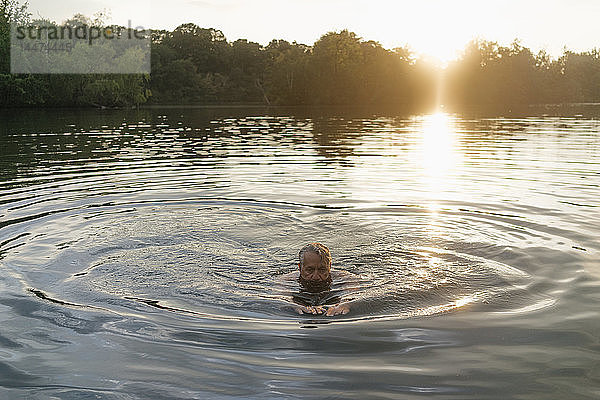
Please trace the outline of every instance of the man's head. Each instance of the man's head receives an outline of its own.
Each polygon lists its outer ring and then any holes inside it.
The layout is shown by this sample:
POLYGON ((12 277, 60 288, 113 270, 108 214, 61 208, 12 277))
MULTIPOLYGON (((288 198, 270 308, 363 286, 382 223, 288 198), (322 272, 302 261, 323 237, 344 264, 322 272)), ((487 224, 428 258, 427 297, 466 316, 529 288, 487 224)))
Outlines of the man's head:
POLYGON ((331 255, 329 249, 324 245, 320 243, 312 243, 303 247, 299 253, 299 267, 300 275, 299 280, 302 285, 310 291, 320 291, 327 290, 331 283, 331 277, 330 273, 331 267, 331 255))

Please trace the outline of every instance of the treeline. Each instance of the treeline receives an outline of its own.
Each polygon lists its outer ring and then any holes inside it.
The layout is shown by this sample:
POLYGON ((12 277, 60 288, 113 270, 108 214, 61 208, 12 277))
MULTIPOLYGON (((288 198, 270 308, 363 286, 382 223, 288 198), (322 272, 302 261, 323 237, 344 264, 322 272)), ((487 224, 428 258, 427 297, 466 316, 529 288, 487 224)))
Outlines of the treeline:
POLYGON ((446 104, 459 105, 504 105, 508 106, 532 104, 585 103, 600 103, 600 52, 597 48, 587 52, 575 53, 567 50, 557 59, 553 59, 543 50, 535 54, 515 40, 510 46, 500 46, 495 42, 476 40, 468 44, 461 58, 452 63, 444 72, 443 87, 443 100, 446 104))
POLYGON ((236 102, 259 102, 269 104, 300 104, 304 105, 337 104, 412 104, 428 100, 424 88, 431 92, 429 76, 432 72, 429 67, 411 59, 411 54, 406 49, 386 50, 374 41, 364 41, 351 32, 327 33, 311 46, 274 39, 266 48, 256 43, 240 40, 229 43, 220 30, 201 28, 193 24, 185 24, 170 32, 155 32, 152 49, 152 72, 151 79, 152 101, 163 102, 211 103, 236 102))
MULTIPOLYGON (((96 74, 10 74, 10 27, 12 22, 21 26, 47 26, 52 23, 46 20, 32 20, 27 8, 27 3, 21 5, 18 0, 0 0, 0 107, 38 106, 47 107, 94 106, 98 107, 129 106, 145 103, 150 97, 150 76, 137 74, 108 74, 104 75, 96 74)), ((64 25, 75 27, 82 25, 93 26, 102 26, 103 22, 99 16, 92 20, 78 13, 72 18, 64 22, 64 25)))
MULTIPOLYGON (((600 52, 596 50, 580 53, 566 51, 556 60, 543 51, 536 54, 516 41, 507 47, 489 41, 475 40, 468 45, 460 58, 444 68, 420 59, 407 48, 385 49, 377 42, 364 40, 348 30, 327 33, 311 46, 276 39, 266 46, 244 40, 228 41, 221 31, 199 27, 190 23, 182 25, 171 31, 153 31, 151 47, 151 75, 10 75, 9 70, 10 22, 34 24, 26 10, 17 0, 0 0, 0 106, 132 106, 145 103, 168 104, 203 104, 256 103, 272 105, 378 105, 420 108, 442 103, 451 106, 477 105, 510 106, 537 103, 600 102, 600 52)), ((98 24, 102 22, 77 15, 66 24, 98 24)))

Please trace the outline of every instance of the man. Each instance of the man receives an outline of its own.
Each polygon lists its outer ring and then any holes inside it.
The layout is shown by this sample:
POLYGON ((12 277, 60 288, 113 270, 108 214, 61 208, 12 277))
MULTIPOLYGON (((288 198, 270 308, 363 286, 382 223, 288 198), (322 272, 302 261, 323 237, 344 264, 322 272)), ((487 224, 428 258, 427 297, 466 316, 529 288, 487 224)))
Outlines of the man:
MULTIPOLYGON (((329 292, 332 283, 331 264, 331 255, 329 249, 324 245, 320 243, 310 243, 302 248, 299 253, 299 272, 298 281, 303 289, 311 293, 318 293, 329 292)), ((349 303, 338 303, 333 305, 296 305, 295 310, 300 314, 325 314, 326 316, 345 315, 350 311, 349 303)))

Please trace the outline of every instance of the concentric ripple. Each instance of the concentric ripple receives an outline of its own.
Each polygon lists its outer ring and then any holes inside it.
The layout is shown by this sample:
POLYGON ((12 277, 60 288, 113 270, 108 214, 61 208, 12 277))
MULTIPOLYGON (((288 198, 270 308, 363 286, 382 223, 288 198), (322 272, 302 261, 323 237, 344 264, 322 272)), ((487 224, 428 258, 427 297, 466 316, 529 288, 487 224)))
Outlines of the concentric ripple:
POLYGON ((5 259, 5 265, 20 273, 33 292, 62 303, 110 309, 115 300, 122 307, 125 300, 133 302, 129 307, 138 308, 136 302, 176 312, 209 315, 213 317, 258 317, 266 320, 295 318, 291 310, 292 296, 300 290, 296 281, 281 281, 281 275, 295 271, 297 250, 308 240, 328 242, 333 251, 334 268, 352 274, 347 289, 339 290, 340 300, 352 302, 352 319, 387 317, 405 318, 442 313, 466 307, 486 305, 489 310, 525 307, 544 295, 551 304, 551 297, 544 293, 528 292, 533 279, 528 273, 510 265, 478 256, 482 243, 442 242, 430 237, 423 223, 428 220, 426 210, 412 207, 400 212, 397 206, 378 211, 379 221, 375 222, 370 211, 348 207, 325 209, 299 205, 243 200, 202 200, 112 204, 69 210, 27 221, 28 234, 13 241, 15 247, 5 259), (405 231, 389 228, 399 221, 412 228, 405 231))

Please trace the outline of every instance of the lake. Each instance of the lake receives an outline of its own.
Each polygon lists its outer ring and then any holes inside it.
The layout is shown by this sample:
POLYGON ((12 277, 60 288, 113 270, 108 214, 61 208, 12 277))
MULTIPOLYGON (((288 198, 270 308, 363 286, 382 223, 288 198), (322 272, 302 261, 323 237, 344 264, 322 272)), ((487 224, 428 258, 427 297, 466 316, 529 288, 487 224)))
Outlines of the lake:
POLYGON ((549 108, 502 114, 436 112, 427 114, 334 110, 239 108, 164 108, 133 110, 4 110, 0 115, 0 398, 53 399, 276 399, 280 398, 415 399, 596 399, 600 394, 600 108, 549 108), (296 314, 291 307, 296 283, 281 284, 280 277, 297 270, 299 248, 317 240, 331 248, 334 269, 355 275, 359 283, 335 293, 352 304, 349 314, 332 317, 296 314))

